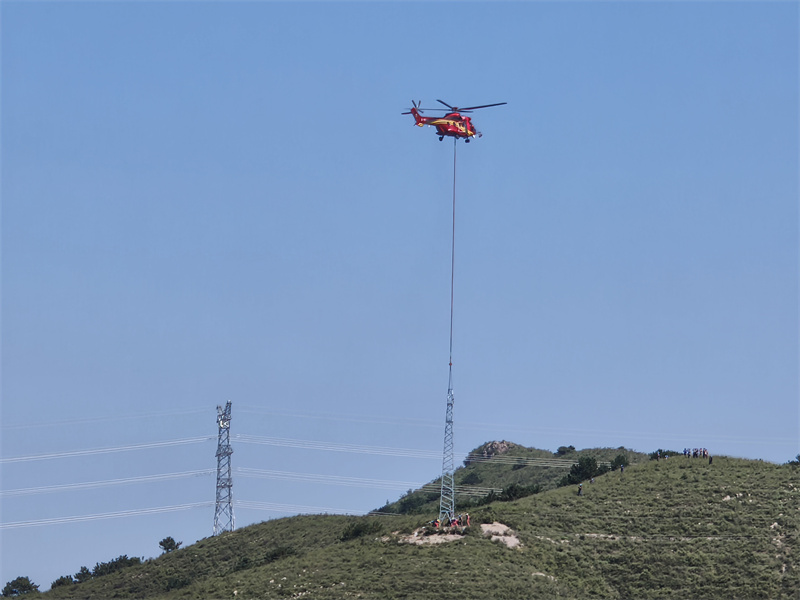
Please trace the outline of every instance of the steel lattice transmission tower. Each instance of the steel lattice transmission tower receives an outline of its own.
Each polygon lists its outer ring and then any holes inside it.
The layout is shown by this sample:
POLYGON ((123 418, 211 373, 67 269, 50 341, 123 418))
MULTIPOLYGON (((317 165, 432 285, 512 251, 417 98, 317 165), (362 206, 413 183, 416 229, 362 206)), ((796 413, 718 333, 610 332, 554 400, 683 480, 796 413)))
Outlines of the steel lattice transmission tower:
POLYGON ((218 442, 216 455, 217 461, 216 501, 213 534, 215 536, 224 531, 233 531, 235 527, 232 500, 231 456, 233 452, 230 445, 231 402, 227 401, 225 407, 217 406, 218 442))
POLYGON ((446 518, 453 518, 455 511, 454 459, 453 434, 453 419, 454 397, 452 386, 452 375, 451 375, 447 398, 447 403, 445 427, 441 488, 439 518, 441 522, 446 518))

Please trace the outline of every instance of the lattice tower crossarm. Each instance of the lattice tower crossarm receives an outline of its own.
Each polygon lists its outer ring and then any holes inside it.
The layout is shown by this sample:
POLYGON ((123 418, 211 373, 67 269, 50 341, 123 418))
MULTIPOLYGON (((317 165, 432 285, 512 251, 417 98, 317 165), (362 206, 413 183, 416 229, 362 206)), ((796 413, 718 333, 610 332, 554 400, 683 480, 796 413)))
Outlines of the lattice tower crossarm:
POLYGON ((440 503, 439 518, 443 523, 445 519, 453 519, 455 512, 454 456, 453 431, 453 420, 454 398, 452 387, 448 389, 444 440, 440 503))
POLYGON ((231 456, 233 452, 230 443, 231 402, 227 401, 225 407, 217 406, 218 442, 216 455, 217 459, 217 472, 215 512, 213 534, 215 536, 224 531, 233 531, 235 527, 232 500, 231 456))

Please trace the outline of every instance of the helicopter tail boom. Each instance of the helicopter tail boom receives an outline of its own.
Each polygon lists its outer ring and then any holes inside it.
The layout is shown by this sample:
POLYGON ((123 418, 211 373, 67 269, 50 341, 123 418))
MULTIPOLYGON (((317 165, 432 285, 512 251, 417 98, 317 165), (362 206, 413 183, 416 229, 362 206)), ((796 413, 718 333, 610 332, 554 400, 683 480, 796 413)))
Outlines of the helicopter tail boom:
POLYGON ((425 118, 421 116, 419 112, 416 107, 411 109, 410 113, 414 116, 416 125, 421 127, 424 126, 425 122, 425 118))

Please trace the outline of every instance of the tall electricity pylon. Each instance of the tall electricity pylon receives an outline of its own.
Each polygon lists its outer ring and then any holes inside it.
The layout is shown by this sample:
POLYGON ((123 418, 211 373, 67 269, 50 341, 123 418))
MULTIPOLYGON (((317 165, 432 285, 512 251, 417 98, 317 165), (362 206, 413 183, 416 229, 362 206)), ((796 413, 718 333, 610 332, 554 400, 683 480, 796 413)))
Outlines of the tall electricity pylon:
POLYGON ((452 377, 451 384, 448 391, 443 456, 442 479, 441 488, 439 518, 442 523, 445 518, 452 519, 455 513, 454 457, 453 440, 453 417, 454 397, 452 387, 452 377))
POLYGON ((454 400, 452 371, 453 341, 454 276, 455 252, 455 218, 456 196, 456 144, 457 138, 454 138, 453 203, 452 243, 451 250, 451 290, 450 313, 450 346, 449 377, 444 440, 439 519, 443 522, 445 518, 452 519, 455 513, 454 457, 453 430, 453 418, 454 400))
POLYGON ((217 406, 218 444, 216 455, 217 462, 216 501, 213 534, 215 536, 224 531, 233 531, 235 527, 232 500, 231 456, 233 452, 230 445, 231 402, 227 401, 225 407, 217 406))

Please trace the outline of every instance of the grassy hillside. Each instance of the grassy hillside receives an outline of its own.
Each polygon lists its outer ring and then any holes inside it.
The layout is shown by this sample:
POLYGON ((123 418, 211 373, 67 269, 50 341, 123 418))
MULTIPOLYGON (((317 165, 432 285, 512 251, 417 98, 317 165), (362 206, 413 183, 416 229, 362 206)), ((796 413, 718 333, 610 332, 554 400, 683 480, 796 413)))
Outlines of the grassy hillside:
MULTIPOLYGON (((498 492, 511 486, 538 487, 542 491, 556 488, 561 480, 569 471, 571 464, 586 456, 594 457, 598 463, 609 463, 620 455, 624 456, 628 464, 637 464, 649 460, 648 455, 623 448, 596 448, 577 451, 572 447, 562 447, 561 452, 554 453, 547 450, 526 447, 504 441, 487 443, 472 451, 465 461, 465 465, 455 470, 457 510, 473 510, 481 502, 481 495, 465 493, 458 490, 469 490, 477 487, 494 488, 498 492)), ((382 513, 423 514, 438 514, 441 478, 437 478, 419 490, 410 491, 398 500, 376 510, 382 513)))
POLYGON ((573 486, 549 490, 512 502, 499 502, 472 510, 472 527, 460 532, 436 532, 424 526, 435 514, 370 517, 304 516, 270 521, 204 540, 186 548, 90 581, 55 588, 45 595, 54 598, 455 598, 743 598, 800 598, 800 468, 717 456, 713 461, 680 458, 643 462, 596 478, 595 484, 584 484, 585 495, 578 497, 573 486), (498 522, 512 529, 494 540, 482 532, 480 524, 498 522), (518 540, 516 548, 506 544, 518 540))

